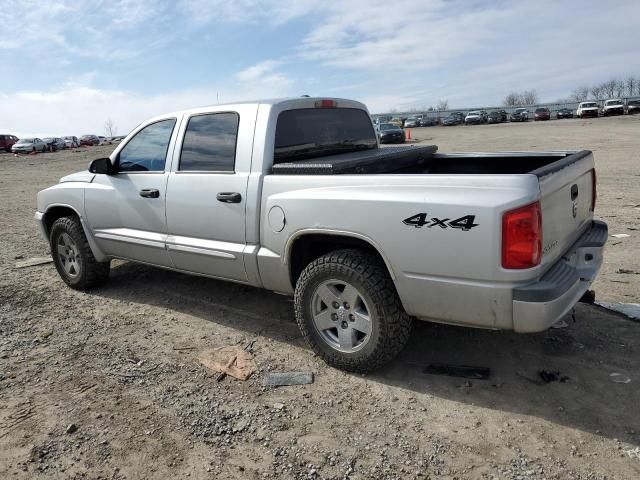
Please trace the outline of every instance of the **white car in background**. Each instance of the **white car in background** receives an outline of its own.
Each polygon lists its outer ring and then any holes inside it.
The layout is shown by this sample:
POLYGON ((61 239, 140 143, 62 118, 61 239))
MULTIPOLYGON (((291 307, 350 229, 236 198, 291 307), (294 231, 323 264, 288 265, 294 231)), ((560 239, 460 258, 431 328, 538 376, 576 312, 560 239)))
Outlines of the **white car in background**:
POLYGON ((63 138, 67 149, 68 148, 76 148, 80 146, 80 144, 79 139, 75 136, 66 136, 64 137, 63 138))
POLYGON ((616 115, 624 115, 625 112, 624 103, 621 99, 609 99, 604 102, 603 109, 603 116, 616 115))
POLYGON ((581 102, 578 107, 576 114, 577 118, 582 118, 591 116, 592 117, 599 117, 599 107, 597 102, 589 101, 585 102, 581 102))
POLYGON ((48 148, 47 144, 40 138, 23 138, 14 144, 11 148, 12 153, 18 153, 47 152, 48 148))

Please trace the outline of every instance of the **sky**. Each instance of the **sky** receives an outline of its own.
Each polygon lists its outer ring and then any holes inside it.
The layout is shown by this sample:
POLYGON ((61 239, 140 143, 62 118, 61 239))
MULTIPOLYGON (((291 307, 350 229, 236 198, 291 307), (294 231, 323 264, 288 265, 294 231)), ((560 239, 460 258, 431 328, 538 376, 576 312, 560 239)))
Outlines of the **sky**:
POLYGON ((105 134, 104 122, 110 118, 121 135, 149 117, 169 111, 241 100, 307 95, 351 98, 365 102, 372 113, 425 108, 445 98, 453 109, 499 105, 509 91, 536 89, 542 102, 566 98, 574 88, 628 75, 639 76, 640 2, 633 0, 509 0, 75 0, 0 0, 0 132, 24 136, 105 134))

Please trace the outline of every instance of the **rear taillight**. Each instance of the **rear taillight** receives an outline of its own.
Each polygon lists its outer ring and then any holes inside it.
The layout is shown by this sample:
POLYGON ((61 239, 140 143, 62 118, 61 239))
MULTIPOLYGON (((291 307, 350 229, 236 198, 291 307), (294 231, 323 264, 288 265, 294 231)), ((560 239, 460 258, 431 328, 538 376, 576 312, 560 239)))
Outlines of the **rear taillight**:
POLYGON ((319 100, 314 103, 316 104, 314 104, 316 108, 335 108, 339 105, 337 105, 337 101, 328 99, 322 99, 324 100, 319 100))
POLYGON ((502 225, 502 267, 508 269, 524 269, 537 266, 541 262, 542 239, 542 215, 539 201, 504 213, 502 225))
POLYGON ((595 211, 597 195, 597 176, 595 168, 591 170, 592 178, 592 196, 591 209, 593 213, 595 211))

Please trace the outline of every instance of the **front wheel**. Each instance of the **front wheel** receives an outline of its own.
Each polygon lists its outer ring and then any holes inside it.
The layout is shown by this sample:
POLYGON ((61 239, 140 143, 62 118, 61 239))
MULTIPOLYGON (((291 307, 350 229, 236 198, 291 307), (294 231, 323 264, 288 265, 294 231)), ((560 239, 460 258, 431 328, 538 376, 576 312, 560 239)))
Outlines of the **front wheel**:
POLYGON ((384 265, 376 256, 361 250, 344 249, 331 252, 311 262, 303 271, 297 283, 294 297, 296 319, 302 334, 315 353, 331 366, 351 372, 367 372, 386 364, 400 352, 408 341, 412 323, 411 317, 404 311, 394 285, 384 265))
POLYGON ((50 246, 55 266, 60 276, 67 285, 78 290, 85 290, 96 286, 106 281, 109 275, 110 262, 99 262, 95 259, 83 230, 81 223, 77 217, 63 217, 56 220, 52 226, 50 236, 50 246))

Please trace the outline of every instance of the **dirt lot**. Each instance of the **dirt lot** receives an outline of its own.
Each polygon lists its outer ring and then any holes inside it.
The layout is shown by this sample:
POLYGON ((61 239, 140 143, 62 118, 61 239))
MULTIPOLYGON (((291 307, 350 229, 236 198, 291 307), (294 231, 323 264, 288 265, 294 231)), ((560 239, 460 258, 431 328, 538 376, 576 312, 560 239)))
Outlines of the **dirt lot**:
MULTIPOLYGON (((13 268, 18 259, 45 255, 49 251, 32 222, 36 192, 110 151, 110 146, 82 150, 17 158, 0 154, 0 269, 0 478, 68 478, 115 479, 178 478, 362 478, 640 479, 640 324, 591 306, 579 305, 567 328, 531 335, 474 330, 422 323, 415 326, 409 346, 396 362, 372 376, 350 375, 326 367, 300 340, 289 299, 266 291, 115 261, 108 285, 86 294, 64 287, 51 264, 23 269, 13 268), (228 378, 219 382, 195 361, 199 351, 212 347, 253 341, 259 372, 245 383, 228 378), (490 366, 490 380, 470 380, 423 374, 423 367, 432 362, 490 366), (262 372, 312 370, 316 377, 313 385, 269 389, 262 387, 262 372), (559 371, 565 382, 542 383, 536 373, 541 369, 559 371), (631 383, 614 383, 609 374, 616 372, 630 376, 631 383)), ((597 215, 609 222, 611 233, 628 233, 630 238, 610 239, 605 266, 594 288, 601 300, 639 302, 640 274, 617 272, 619 268, 640 272, 640 170, 638 163, 640 116, 583 121, 571 120, 539 123, 415 129, 412 135, 446 150, 592 149, 596 156, 600 183, 597 215)))

